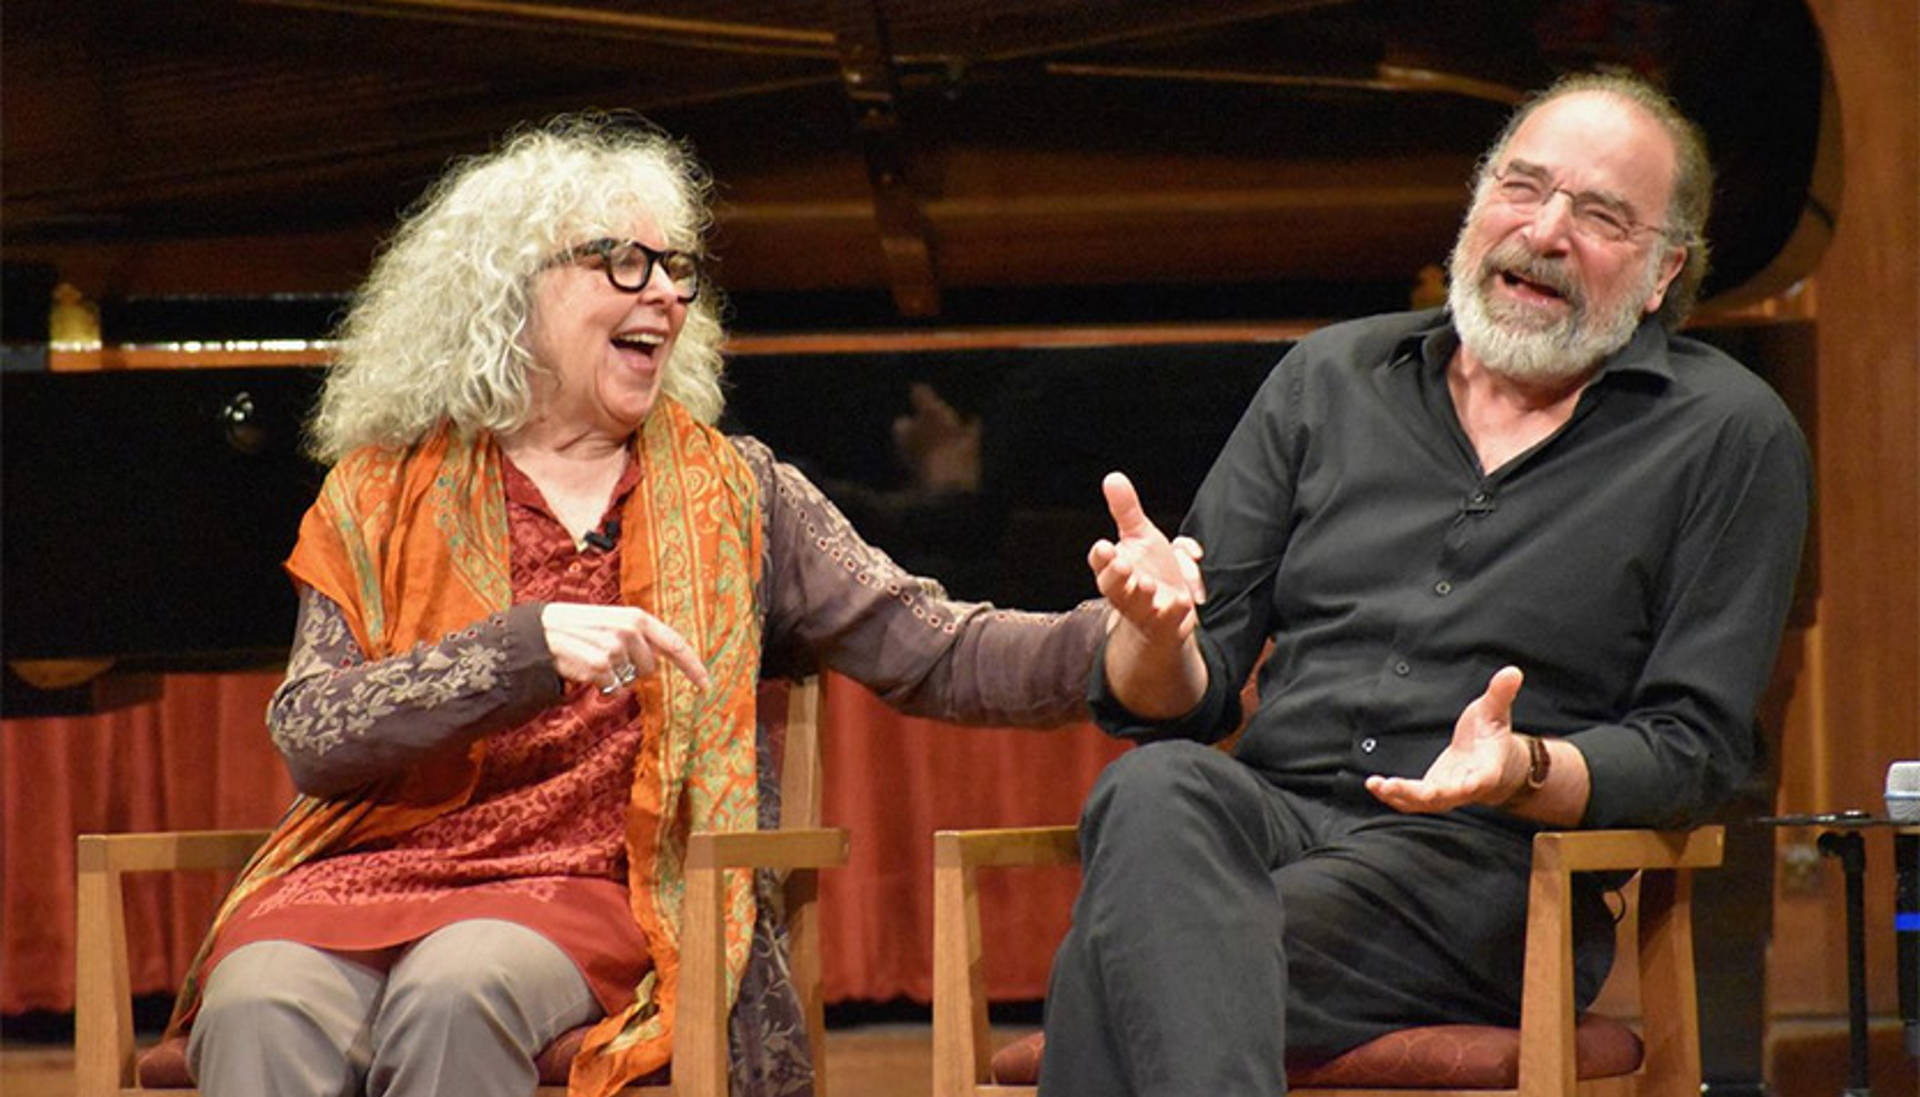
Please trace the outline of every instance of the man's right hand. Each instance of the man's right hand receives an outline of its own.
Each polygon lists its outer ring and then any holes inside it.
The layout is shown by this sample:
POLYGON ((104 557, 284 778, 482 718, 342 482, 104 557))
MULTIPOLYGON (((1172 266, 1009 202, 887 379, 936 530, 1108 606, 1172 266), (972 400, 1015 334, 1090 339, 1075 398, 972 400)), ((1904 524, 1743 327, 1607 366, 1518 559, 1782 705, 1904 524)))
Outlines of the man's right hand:
POLYGON ((1197 703, 1205 687, 1206 671, 1192 634, 1198 623, 1197 608, 1206 599, 1198 564, 1202 548, 1189 538, 1168 539, 1147 517, 1128 478, 1117 471, 1104 478, 1102 488, 1116 527, 1116 540, 1099 539, 1089 551, 1088 561, 1098 588, 1113 610, 1114 626, 1107 648, 1106 667, 1109 684, 1119 702, 1142 717, 1161 718, 1181 715, 1197 703))
POLYGON ((1204 589, 1197 563, 1202 549, 1188 537, 1171 540, 1146 516, 1133 485, 1123 473, 1113 472, 1104 477, 1102 489, 1117 532, 1117 541, 1099 539, 1090 549, 1088 560, 1099 590, 1121 619, 1138 630, 1143 639, 1156 646, 1178 646, 1197 626, 1197 606, 1204 601, 1204 589))

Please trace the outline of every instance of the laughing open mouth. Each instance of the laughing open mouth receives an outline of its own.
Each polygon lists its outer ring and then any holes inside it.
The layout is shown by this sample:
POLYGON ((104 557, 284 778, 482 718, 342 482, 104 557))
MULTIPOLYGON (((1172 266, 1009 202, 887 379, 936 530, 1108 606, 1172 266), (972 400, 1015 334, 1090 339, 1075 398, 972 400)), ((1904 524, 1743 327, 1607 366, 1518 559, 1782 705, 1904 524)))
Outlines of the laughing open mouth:
POLYGON ((611 339, 614 345, 623 349, 639 351, 643 353, 651 353, 665 343, 665 336, 656 332, 628 332, 618 334, 611 339))
POLYGON ((1506 269, 1497 272, 1497 276, 1505 287, 1533 296, 1562 300, 1566 298, 1565 292, 1559 287, 1550 283, 1531 279, 1518 272, 1506 269))

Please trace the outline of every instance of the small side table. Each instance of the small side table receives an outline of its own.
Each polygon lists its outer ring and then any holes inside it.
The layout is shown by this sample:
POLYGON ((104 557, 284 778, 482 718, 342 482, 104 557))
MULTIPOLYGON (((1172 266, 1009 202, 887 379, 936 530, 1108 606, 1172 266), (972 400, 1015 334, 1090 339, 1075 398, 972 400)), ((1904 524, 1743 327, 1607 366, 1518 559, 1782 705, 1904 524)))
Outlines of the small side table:
MULTIPOLYGON (((1865 850, 1863 832, 1870 829, 1892 828, 1895 840, 1897 910, 1905 910, 1914 888, 1920 888, 1920 867, 1913 863, 1920 858, 1920 826, 1855 810, 1835 813, 1774 816, 1754 820, 1768 826, 1818 828, 1817 849, 1840 862, 1845 879, 1849 1012, 1849 1075, 1841 1097, 1871 1097, 1870 1085, 1864 911, 1865 850)), ((1911 939, 1899 938, 1900 989, 1903 1015, 1909 1015, 1915 993, 1911 939)), ((1910 1024, 1905 1032, 1908 1052, 1920 1056, 1916 1030, 1910 1024)), ((1896 919, 1910 916, 1896 913, 1896 919)))

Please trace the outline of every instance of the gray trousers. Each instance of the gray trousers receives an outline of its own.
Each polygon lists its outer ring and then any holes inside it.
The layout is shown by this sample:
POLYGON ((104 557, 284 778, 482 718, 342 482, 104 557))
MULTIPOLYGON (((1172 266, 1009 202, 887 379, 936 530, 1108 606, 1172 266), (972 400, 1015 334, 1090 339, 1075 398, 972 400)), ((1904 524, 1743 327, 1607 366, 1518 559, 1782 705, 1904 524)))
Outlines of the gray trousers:
MULTIPOLYGON (((1047 1003, 1040 1089, 1044 1097, 1272 1097, 1285 1092, 1285 1062, 1322 1060, 1397 1028, 1442 1022, 1517 1024, 1531 835, 1479 819, 1399 814, 1364 797, 1311 797, 1281 789, 1221 751, 1183 741, 1137 747, 1111 764, 1090 795, 1079 827, 1083 880, 1070 931, 1056 956, 1047 1003)), ((1611 921, 1597 886, 1581 889, 1576 915, 1581 947, 1579 997, 1583 1005, 1595 996, 1611 959, 1611 921)))
POLYGON ((286 941, 261 941, 239 948, 222 960, 211 974, 189 1039, 188 1059, 201 1091, 211 1097, 367 1097, 450 1094, 526 1097, 536 1086, 533 1058, 557 1035, 601 1016, 603 1010, 564 951, 530 929, 496 919, 456 922, 406 947, 371 953, 336 953, 286 941))

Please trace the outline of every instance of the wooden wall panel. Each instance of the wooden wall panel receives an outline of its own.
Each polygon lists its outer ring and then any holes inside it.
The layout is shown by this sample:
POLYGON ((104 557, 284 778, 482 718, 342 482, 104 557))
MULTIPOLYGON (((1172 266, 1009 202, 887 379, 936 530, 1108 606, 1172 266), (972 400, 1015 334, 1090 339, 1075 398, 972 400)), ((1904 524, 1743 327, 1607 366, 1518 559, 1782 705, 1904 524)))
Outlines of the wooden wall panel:
MULTIPOLYGON (((1819 268, 1817 464, 1819 489, 1818 541, 1820 585, 1817 624, 1806 636, 1803 711, 1785 748, 1781 808, 1794 812, 1880 807, 1886 765, 1895 759, 1920 757, 1920 0, 1816 0, 1811 5, 1825 39, 1840 105, 1846 179, 1834 239, 1819 268)), ((1813 886, 1796 888, 1782 875, 1770 979, 1773 1015, 1844 1013, 1845 998, 1842 896, 1837 865, 1822 863, 1813 886)), ((1871 1005, 1877 1013, 1894 1009, 1889 842, 1883 833, 1869 844, 1868 916, 1871 1005)), ((1785 834, 1780 845, 1784 864, 1807 853, 1808 834, 1785 834)))

